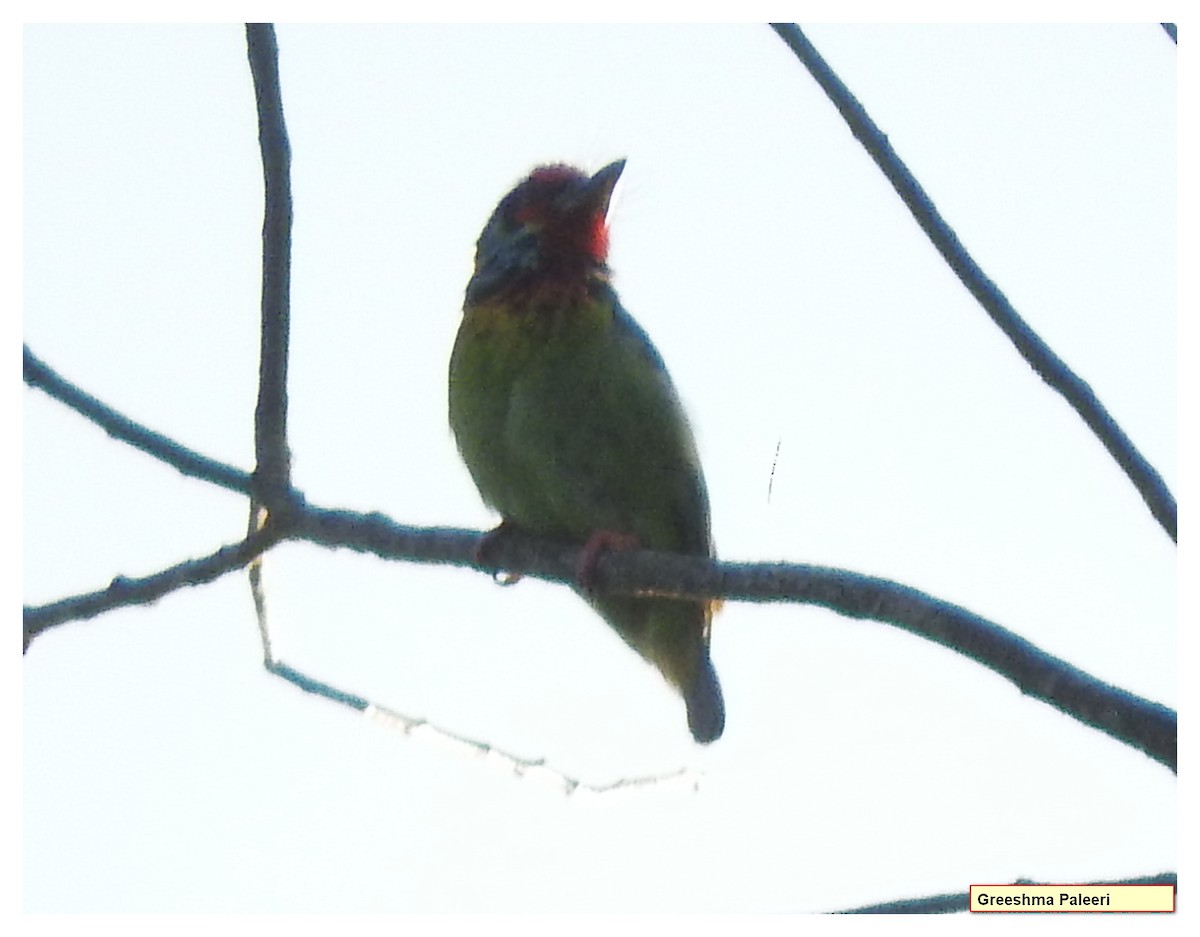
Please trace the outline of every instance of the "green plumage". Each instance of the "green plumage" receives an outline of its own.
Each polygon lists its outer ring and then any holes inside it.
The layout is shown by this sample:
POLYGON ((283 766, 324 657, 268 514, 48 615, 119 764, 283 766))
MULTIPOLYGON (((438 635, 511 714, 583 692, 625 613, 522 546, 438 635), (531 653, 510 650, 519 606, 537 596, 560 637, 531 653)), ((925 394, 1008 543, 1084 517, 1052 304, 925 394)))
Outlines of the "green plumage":
MULTIPOLYGON (((477 265, 450 363, 448 412, 460 452, 484 500, 510 524, 537 535, 584 544, 600 531, 634 537, 644 548, 702 556, 712 555, 707 494, 691 432, 666 369, 647 336, 620 305, 604 266, 604 212, 621 163, 590 178, 561 166, 538 170, 502 203, 480 239, 477 265)), ((723 727, 723 703, 708 653, 711 603, 667 599, 593 595, 580 591, 630 646, 655 665, 685 698, 693 735, 703 743, 719 737, 723 727)))

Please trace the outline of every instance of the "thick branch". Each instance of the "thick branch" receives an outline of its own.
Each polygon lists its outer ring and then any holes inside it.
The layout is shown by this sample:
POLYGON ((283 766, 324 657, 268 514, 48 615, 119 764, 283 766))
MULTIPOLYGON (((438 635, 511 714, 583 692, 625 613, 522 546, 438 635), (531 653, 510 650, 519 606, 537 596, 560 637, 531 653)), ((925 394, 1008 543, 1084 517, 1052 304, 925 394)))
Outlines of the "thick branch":
POLYGON ((795 24, 775 23, 771 26, 801 61, 840 112, 853 133, 887 177, 925 233, 962 282, 1044 382, 1059 392, 1083 419, 1138 490, 1152 514, 1173 540, 1177 540, 1177 509, 1175 499, 1160 475, 1138 450, 1105 409, 1089 386, 1065 364, 1019 315, 1002 292, 972 258, 870 116, 795 24))
MULTIPOLYGON (((1039 699, 1176 770, 1177 719, 1173 710, 1097 679, 1012 632, 973 613, 896 582, 837 569, 797 564, 737 564, 645 551, 615 551, 601 555, 594 570, 597 592, 701 598, 714 597, 760 602, 795 602, 822 606, 843 615, 886 622, 959 652, 1010 680, 1026 695, 1039 699)), ((302 539, 328 547, 344 547, 394 560, 446 564, 495 571, 479 566, 475 557, 481 533, 463 529, 407 527, 380 515, 322 509, 305 504, 295 492, 290 530, 268 528, 278 538, 302 539)), ((133 593, 124 579, 103 592, 25 610, 27 638, 49 626, 125 604, 150 601, 175 588, 209 580, 252 559, 263 549, 258 545, 237 557, 228 548, 203 561, 192 561, 136 583, 133 593), (206 563, 204 578, 193 568, 206 563)), ((515 531, 493 544, 491 559, 499 569, 574 586, 581 553, 580 547, 529 538, 515 531)))
POLYGON ((272 24, 246 24, 248 55, 254 82, 265 190, 261 308, 261 335, 259 395, 255 413, 256 487, 258 500, 269 508, 283 506, 290 483, 290 456, 287 443, 287 384, 290 296, 290 259, 292 216, 290 181, 290 150, 284 121, 278 71, 278 51, 272 24))
MULTIPOLYGON (((967 656, 1011 681, 1025 694, 1041 700, 1176 769, 1177 721, 1175 711, 1099 680, 1010 631, 962 608, 896 582, 837 569, 797 564, 735 564, 647 551, 615 551, 603 554, 595 566, 595 591, 622 594, 651 594, 697 598, 719 597, 753 602, 795 602, 820 605, 845 616, 883 621, 931 640, 967 656)), ((474 531, 404 527, 377 513, 368 515, 308 508, 297 518, 296 537, 329 546, 342 546, 392 559, 479 567, 475 558, 478 534, 474 531)), ((574 586, 581 552, 577 547, 530 539, 515 533, 496 542, 488 558, 503 570, 574 586)))

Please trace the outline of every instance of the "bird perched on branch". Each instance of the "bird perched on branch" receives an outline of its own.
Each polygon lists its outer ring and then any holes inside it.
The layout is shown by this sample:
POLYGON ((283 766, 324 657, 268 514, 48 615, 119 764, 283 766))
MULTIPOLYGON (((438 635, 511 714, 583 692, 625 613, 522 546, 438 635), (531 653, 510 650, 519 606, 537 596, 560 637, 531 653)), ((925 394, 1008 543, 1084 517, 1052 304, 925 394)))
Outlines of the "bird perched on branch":
POLYGON ((607 265, 609 201, 625 164, 620 159, 590 176, 568 165, 539 166, 502 199, 481 233, 449 370, 449 419, 461 454, 484 500, 503 516, 499 531, 514 527, 533 535, 585 545, 577 590, 639 655, 655 665, 684 698, 691 735, 702 744, 718 739, 724 728, 723 700, 708 651, 713 602, 594 594, 588 578, 599 551, 607 547, 634 547, 706 557, 713 556, 707 492, 691 431, 664 363, 646 334, 620 305, 607 265))

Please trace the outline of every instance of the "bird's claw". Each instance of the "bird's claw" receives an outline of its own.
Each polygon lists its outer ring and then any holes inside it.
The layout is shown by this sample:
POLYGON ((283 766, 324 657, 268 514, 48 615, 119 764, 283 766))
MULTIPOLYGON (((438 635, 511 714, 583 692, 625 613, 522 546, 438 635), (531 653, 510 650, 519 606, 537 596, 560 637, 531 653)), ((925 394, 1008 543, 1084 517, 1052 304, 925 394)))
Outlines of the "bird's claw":
POLYGON ((641 548, 640 540, 634 535, 608 530, 596 530, 589 538, 582 548, 576 572, 577 580, 581 588, 587 592, 592 592, 595 584, 595 568, 601 554, 607 550, 627 550, 641 548))
POLYGON ((507 586, 514 584, 522 578, 521 574, 502 570, 493 560, 497 547, 515 531, 515 525, 507 520, 502 520, 498 526, 480 536, 473 550, 473 558, 477 566, 490 570, 493 580, 498 584, 507 586))

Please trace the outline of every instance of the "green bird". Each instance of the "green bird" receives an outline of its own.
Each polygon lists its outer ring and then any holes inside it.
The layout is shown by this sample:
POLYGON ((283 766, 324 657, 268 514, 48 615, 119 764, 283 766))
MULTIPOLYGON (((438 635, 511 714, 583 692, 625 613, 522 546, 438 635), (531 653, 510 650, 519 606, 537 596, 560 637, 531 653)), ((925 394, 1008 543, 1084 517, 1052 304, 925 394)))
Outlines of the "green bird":
POLYGON ((651 340, 619 303, 607 265, 609 201, 625 164, 621 159, 590 176, 564 164, 539 166, 501 200, 478 239, 475 262, 449 367, 449 420, 463 459, 484 501, 502 515, 501 528, 517 528, 530 534, 585 545, 585 563, 577 590, 635 651, 657 668, 684 699, 691 734, 701 744, 717 740, 724 728, 724 703, 708 650, 714 602, 592 594, 586 583, 599 548, 629 546, 703 557, 713 557, 707 490, 692 433, 669 375, 651 340))

